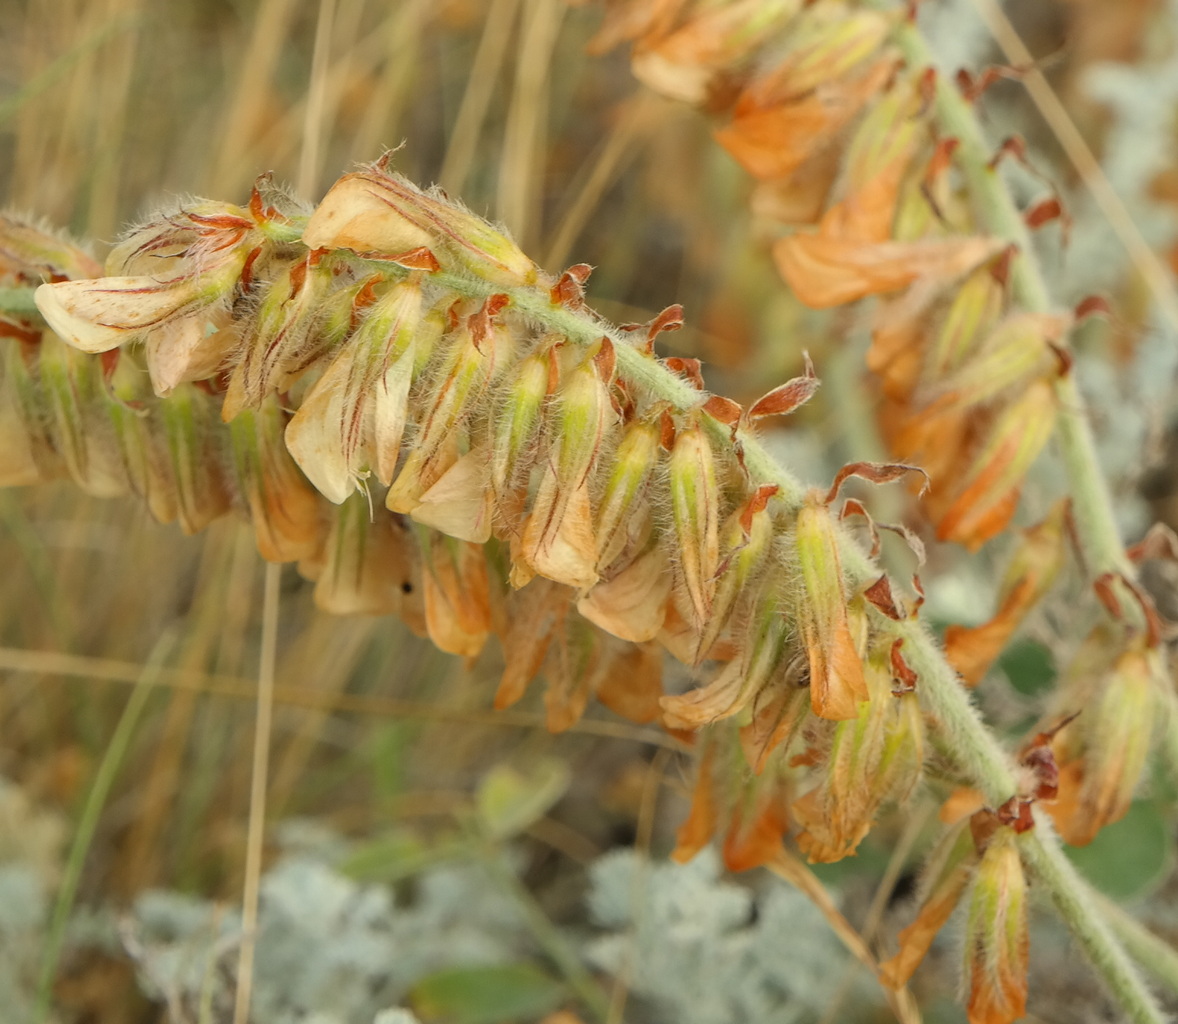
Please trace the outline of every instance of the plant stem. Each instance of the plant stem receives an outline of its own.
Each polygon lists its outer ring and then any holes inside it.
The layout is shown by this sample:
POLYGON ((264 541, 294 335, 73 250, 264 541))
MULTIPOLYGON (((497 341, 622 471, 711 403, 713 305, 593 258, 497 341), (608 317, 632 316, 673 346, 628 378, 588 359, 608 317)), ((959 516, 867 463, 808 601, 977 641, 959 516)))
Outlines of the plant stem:
POLYGON ((1168 1019, 1150 992, 1088 892, 1088 888, 1064 854, 1044 815, 1038 815, 1036 827, 1019 837, 1022 856, 1040 883, 1049 893, 1059 914, 1075 936, 1118 1004, 1134 1021, 1161 1024, 1168 1019))
MULTIPOLYGON (((1049 312, 1053 304, 1032 247, 1030 232, 1008 189, 990 162, 991 155, 972 107, 953 82, 937 77, 935 102, 937 116, 945 132, 959 140, 956 156, 982 224, 1017 247, 1020 256, 1012 263, 1012 286, 1015 297, 1030 312, 1049 312)), ((1027 864, 1049 892, 1056 907, 1114 996, 1135 1021, 1161 1021, 1166 1019, 1093 901, 1084 897, 1086 887, 1065 855, 1047 822, 1040 820, 1036 828, 1022 837, 1021 847, 1027 864)), ((1056 433, 1072 499, 1077 534, 1091 577, 1112 571, 1133 579, 1136 574, 1126 555, 1115 518, 1111 497, 1100 467, 1084 399, 1073 372, 1061 373, 1054 386, 1059 408, 1056 433)), ((912 68, 931 67, 931 56, 919 29, 910 21, 898 30, 896 40, 912 68)), ((969 726, 953 737, 959 743, 972 737, 972 754, 981 761, 990 761, 971 723, 962 718, 953 724, 969 726)), ((936 696, 943 698, 948 692, 941 682, 936 696)))
POLYGON ((35 317, 39 319, 40 315, 33 300, 34 291, 33 287, 16 287, 14 288, 0 288, 0 314, 7 314, 18 317, 35 317))
POLYGON ((1110 929, 1114 932, 1130 955, 1156 979, 1173 993, 1178 995, 1178 953, 1172 945, 1153 933, 1139 920, 1114 901, 1094 890, 1090 890, 1088 896, 1100 909, 1110 929))
MULTIPOLYGON (((992 154, 972 107, 953 82, 939 76, 936 83, 935 110, 944 133, 958 140, 955 160, 965 179, 980 222, 995 235, 1015 245, 1020 256, 1012 262, 1011 279, 1014 297, 1030 312, 1049 313, 1054 306, 1034 253, 1029 229, 997 170, 990 165, 992 154)), ((1056 435, 1069 483, 1077 529, 1089 573, 1094 577, 1106 572, 1120 572, 1132 578, 1133 570, 1125 554, 1105 479, 1101 471, 1085 403, 1073 371, 1060 374, 1054 386, 1059 408, 1056 435)), ((912 68, 930 67, 933 61, 918 27, 908 22, 897 31, 896 40, 912 68)))

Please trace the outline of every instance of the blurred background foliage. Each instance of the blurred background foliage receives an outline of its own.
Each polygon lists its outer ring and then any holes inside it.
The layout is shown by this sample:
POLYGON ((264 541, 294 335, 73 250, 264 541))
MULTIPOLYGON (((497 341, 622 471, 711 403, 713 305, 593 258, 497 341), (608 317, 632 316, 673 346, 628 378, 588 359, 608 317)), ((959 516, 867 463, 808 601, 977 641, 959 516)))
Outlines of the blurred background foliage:
MULTIPOLYGON (((9 207, 67 228, 101 255, 123 227, 168 198, 196 194, 242 203, 257 173, 312 183, 313 200, 343 171, 399 145, 395 165, 415 182, 437 181, 475 210, 503 222, 547 270, 592 263, 591 303, 614 321, 645 321, 669 302, 684 302, 688 324, 663 347, 705 361, 710 387, 745 402, 798 371, 809 349, 826 388, 774 441, 799 475, 819 482, 844 461, 876 454, 859 375, 866 338, 852 316, 806 311, 777 282, 758 223, 747 215, 749 181, 711 139, 706 118, 638 87, 623 51, 587 56, 601 8, 558 0, 174 0, 7 0, 0 8, 0 196, 9 207), (308 104, 323 130, 307 144, 308 104)), ((673 738, 594 709, 565 736, 548 736, 535 694, 512 712, 490 712, 500 652, 462 665, 391 619, 331 618, 314 609, 310 587, 288 568, 283 583, 256 1020, 399 1023, 394 1006, 411 1005, 423 1020, 516 1020, 793 1021, 889 1019, 809 903, 774 879, 723 879, 710 854, 683 868, 662 863, 685 810, 689 765, 673 738)), ((37 989, 62 927, 65 949, 52 974, 53 1021, 225 1021, 245 842, 263 568, 247 527, 224 520, 195 538, 154 522, 138 501, 92 499, 65 484, 0 493, 0 892, 0 1003, 12 1024, 37 1019, 37 989), (147 671, 153 687, 133 720, 127 698, 147 671), (97 808, 91 794, 101 770, 113 781, 97 808), (95 828, 79 833, 89 799, 95 828), (58 897, 73 872, 77 896, 58 897)), ((1118 311, 1110 328, 1086 328, 1079 361, 1128 533, 1159 517, 1178 527, 1178 444, 1172 429, 1176 333, 1168 327, 1017 82, 1000 82, 986 106, 993 136, 1026 135, 1036 170, 1058 184, 1073 221, 1067 246, 1055 227, 1039 235, 1062 300, 1104 290, 1118 311)), ((1165 0, 1035 0, 1006 6, 1152 245, 1178 266, 1178 178, 1174 112, 1178 89, 1178 6, 1165 0)), ((1160 782, 1077 859, 1110 896, 1138 901, 1152 926, 1176 935, 1173 794, 1160 782)), ((849 919, 869 936, 894 934, 888 915, 907 895, 933 801, 926 797, 879 826, 856 859, 822 871, 849 919)), ((1035 715, 1046 684, 1079 636, 1063 598, 1041 608, 979 693, 990 718, 1014 733, 1035 715)), ((1104 1020, 1101 997, 1048 923, 1033 944, 1032 1012, 1042 1021, 1104 1020)), ((987 616, 1004 552, 933 551, 933 620, 979 622, 987 616)), ((1000 59, 968 0, 928 0, 920 16, 947 71, 1000 59)), ((928 1021, 955 1021, 956 950, 946 941, 916 981, 928 1021)), ((1026 523, 1046 511, 1054 469, 1046 459, 1027 498, 1026 523)), ((1041 193, 1042 181, 1008 162, 1015 189, 1041 193)))

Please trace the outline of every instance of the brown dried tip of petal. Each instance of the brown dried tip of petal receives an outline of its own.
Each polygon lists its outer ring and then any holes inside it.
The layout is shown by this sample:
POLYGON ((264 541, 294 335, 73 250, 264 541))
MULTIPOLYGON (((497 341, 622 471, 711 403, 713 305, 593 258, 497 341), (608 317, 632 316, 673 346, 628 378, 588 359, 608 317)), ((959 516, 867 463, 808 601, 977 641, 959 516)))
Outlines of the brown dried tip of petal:
POLYGON ((700 360, 692 358, 678 357, 671 357, 664 360, 665 365, 674 372, 682 374, 687 377, 688 381, 699 391, 703 391, 705 386, 702 374, 702 365, 700 360))
POLYGON ((672 304, 661 311, 647 326, 647 349, 651 350, 658 335, 665 331, 673 331, 681 329, 684 323, 684 312, 681 304, 672 304))
POLYGON ((1109 572, 1103 574, 1093 581, 1093 588, 1101 602, 1112 618, 1124 622, 1125 616, 1117 589, 1118 584, 1128 590, 1137 602, 1144 619, 1147 645, 1152 648, 1157 647, 1167 631, 1151 596, 1136 583, 1122 574, 1109 572))
POLYGON ((1073 318, 1078 323, 1089 317, 1098 315, 1110 319, 1114 318, 1110 302, 1106 297, 1098 295, 1091 295, 1080 301, 1073 310, 1073 318))
POLYGON ((428 247, 420 246, 395 255, 384 257, 387 261, 395 263, 408 269, 423 270, 429 273, 436 273, 441 269, 441 265, 428 247))
POLYGON ((779 494, 780 488, 777 484, 760 485, 743 507, 740 517, 740 525, 746 536, 752 528, 753 517, 766 509, 771 498, 779 494))
POLYGON ((813 368, 809 366, 807 374, 793 379, 774 389, 755 402, 748 412, 749 421, 771 416, 789 414, 810 400, 817 391, 821 383, 813 373, 813 368))
POLYGON ((593 269, 589 264, 576 264, 565 270, 550 291, 550 299, 554 304, 561 305, 572 310, 580 310, 584 308, 584 287, 593 269))
POLYGON ((598 701, 615 714, 637 724, 647 724, 657 721, 661 714, 663 651, 657 644, 630 644, 622 648, 613 658, 608 670, 601 674, 595 692, 598 701))
POLYGON ((750 812, 734 820, 725 838, 722 853, 725 868, 734 872, 749 870, 775 862, 781 857, 784 837, 789 829, 789 817, 784 795, 770 779, 765 781, 750 812))
POLYGON ((1029 228, 1034 230, 1054 220, 1063 220, 1066 224, 1066 217, 1064 209, 1059 199, 1055 197, 1050 197, 1040 201, 1027 209, 1024 214, 1024 221, 1029 228))
POLYGON ((874 583, 863 592, 863 596, 879 611, 887 617, 895 621, 901 621, 909 617, 903 610, 903 606, 897 602, 892 592, 891 582, 885 573, 874 583))
POLYGON ((728 427, 734 428, 739 424, 743 411, 741 406, 732 400, 718 395, 712 395, 703 406, 703 411, 714 419, 728 427))
POLYGON ((1020 757, 1021 764, 1031 769, 1035 781, 1034 800, 1053 801, 1058 797, 1059 785, 1059 768, 1052 745, 1056 735, 1079 716, 1082 712, 1076 711, 1064 718, 1051 728, 1038 733, 1030 740, 1020 757))
POLYGON ((1130 547, 1126 553, 1132 562, 1138 564, 1147 560, 1161 560, 1178 561, 1178 537, 1172 529, 1164 523, 1159 522, 1151 526, 1142 540, 1130 547))
POLYGON ((904 464, 857 462, 846 465, 838 472, 824 500, 828 505, 835 499, 843 483, 852 476, 862 478, 876 484, 881 484, 895 481, 910 473, 920 473, 924 478, 924 483, 920 492, 921 497, 927 491, 930 483, 927 472, 920 467, 904 464))
POLYGON ((893 690, 893 694, 898 696, 914 692, 918 679, 918 674, 908 664, 902 655, 903 638, 898 638, 893 643, 890 650, 890 665, 892 673, 897 685, 893 690))

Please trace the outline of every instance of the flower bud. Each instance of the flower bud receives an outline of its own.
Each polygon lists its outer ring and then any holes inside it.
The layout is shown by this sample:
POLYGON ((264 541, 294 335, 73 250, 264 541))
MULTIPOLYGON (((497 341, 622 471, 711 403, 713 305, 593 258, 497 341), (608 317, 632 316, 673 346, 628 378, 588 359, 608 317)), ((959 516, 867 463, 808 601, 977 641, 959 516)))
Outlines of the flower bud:
POLYGON ((597 547, 594 533, 589 492, 589 475, 595 464, 607 431, 613 427, 616 419, 604 373, 612 373, 612 344, 605 338, 596 351, 590 353, 564 381, 556 404, 552 434, 555 452, 548 457, 546 469, 524 529, 521 544, 521 556, 540 575, 580 588, 593 585, 599 579, 595 567, 597 547), (609 367, 603 370, 601 356, 609 367))
POLYGON ((1006 527, 1014 511, 1023 478, 1051 435, 1056 417, 1057 401, 1051 384, 1045 380, 1037 380, 999 414, 991 426, 986 444, 974 458, 963 488, 937 524, 937 537, 943 541, 956 541, 973 550, 1006 527))
POLYGON ((964 361, 983 335, 1000 316, 1004 299, 1005 288, 995 275, 992 264, 980 267, 967 276, 956 290, 951 303, 943 321, 934 333, 925 366, 926 379, 931 383, 943 380, 964 361))
POLYGON ((240 358, 233 370, 224 404, 223 415, 228 422, 243 408, 255 408, 270 392, 282 393, 316 356, 323 322, 340 300, 331 301, 334 272, 329 262, 308 257, 280 271, 268 285, 252 321, 244 330, 240 358))
POLYGON ((331 502, 340 503, 373 471, 382 483, 390 484, 399 455, 414 361, 414 347, 421 315, 421 289, 418 281, 410 280, 396 284, 370 307, 366 316, 304 400, 285 432, 287 447, 307 477, 331 502))
POLYGON ((1097 630, 1086 640, 1060 688, 1060 705, 1070 708, 1083 707, 1083 714, 1057 734, 1053 747, 1059 768, 1059 798, 1047 807, 1066 842, 1085 846, 1107 825, 1123 817, 1141 780, 1147 761, 1159 706, 1154 679, 1163 677, 1158 652, 1138 641, 1118 653, 1110 647, 1117 643, 1105 630, 1097 630))
POLYGON ((1014 830, 1002 825, 991 836, 982 855, 971 887, 965 938, 965 971, 971 988, 967 1010, 970 1024, 1010 1024, 1026 1014, 1028 946, 1027 905, 1027 886, 1014 830))
POLYGON ((393 255, 424 246, 432 249, 444 267, 464 269, 495 284, 508 287, 534 284, 540 275, 536 267, 504 232, 436 192, 425 192, 398 174, 388 174, 379 165, 344 177, 334 185, 310 219, 303 234, 304 244, 311 248, 349 248, 361 255, 393 255))
POLYGON ((879 807, 887 799, 904 800, 919 776, 923 758, 923 725, 914 694, 892 695, 892 675, 885 652, 877 649, 868 660, 864 673, 871 699, 859 703, 856 719, 840 721, 833 728, 830 751, 821 770, 822 782, 794 804, 794 814, 805 829, 797 838, 799 848, 814 862, 833 862, 853 853, 870 829, 879 807))
POLYGON ((720 535, 721 564, 710 617, 700 637, 694 660, 696 664, 705 658, 727 623, 739 597, 753 589, 760 572, 765 564, 773 536, 772 518, 767 509, 768 502, 778 489, 775 485, 760 487, 742 506, 731 514, 720 535))
POLYGON ((713 451, 698 422, 692 422, 677 434, 669 459, 669 482, 680 580, 688 596, 695 627, 700 630, 708 620, 716 587, 715 578, 719 563, 719 490, 713 451))
POLYGON ((1008 642, 1026 615, 1048 591, 1064 563, 1067 537, 1067 501, 1060 500, 1044 521, 1022 532, 1022 537, 1005 571, 1000 589, 998 611, 990 621, 972 628, 953 624, 945 632, 946 657, 968 685, 976 685, 984 676, 993 662, 1006 647, 1008 642))
POLYGON ((514 372, 512 381, 496 411, 491 459, 491 478, 496 494, 502 496, 511 485, 518 469, 523 465, 538 428, 549 388, 551 349, 543 348, 525 358, 514 372))
POLYGON ((500 363, 506 360, 513 339, 506 329, 494 319, 503 296, 493 296, 479 312, 463 319, 451 343, 448 357, 439 371, 432 394, 425 398, 426 415, 408 457, 388 493, 386 501, 388 509, 407 514, 413 511, 423 494, 433 485, 448 466, 435 464, 435 458, 444 445, 454 444, 456 430, 480 404, 500 363))
POLYGON ((1067 323, 1064 317, 1045 314, 1017 313, 1006 318, 980 343, 978 351, 961 363, 953 373, 935 382, 934 386, 946 402, 959 409, 972 408, 1011 394, 1030 381, 1052 375, 1058 369, 1058 359, 1049 346, 1059 340, 1067 323))
POLYGON ((597 551, 596 566, 599 571, 608 566, 627 546, 634 522, 645 518, 637 514, 652 470, 658 460, 660 431, 658 425, 650 420, 635 420, 627 424, 611 459, 611 470, 597 511, 596 522, 597 551))
POLYGON ((830 511, 816 492, 811 492, 799 513, 795 529, 795 550, 803 585, 799 594, 797 613, 809 659, 812 710, 820 717, 837 720, 853 719, 858 716, 858 702, 869 698, 862 663, 849 625, 845 592, 836 532, 830 511))
POLYGON ((90 255, 63 236, 9 213, 1 213, 0 218, 0 278, 15 284, 101 277, 103 267, 90 255))
POLYGON ((97 362, 76 351, 51 335, 44 335, 38 350, 39 384, 51 442, 77 485, 89 494, 99 497, 113 497, 127 492, 127 477, 118 455, 107 411, 109 404, 97 362))
POLYGON ((211 414, 210 403, 190 383, 178 387, 160 407, 171 469, 177 496, 178 517, 181 528, 188 534, 199 532, 229 509, 229 498, 220 467, 220 460, 215 441, 217 426, 211 414))
POLYGON ((880 977, 884 984, 897 989, 905 986, 928 951, 937 934, 952 915, 968 885, 978 858, 976 849, 967 821, 962 821, 943 835, 929 856, 920 882, 920 908, 914 921, 899 933, 900 950, 895 956, 880 965, 880 977))
POLYGON ((655 44, 636 47, 631 61, 634 76, 656 92, 687 103, 702 104, 707 100, 714 81, 725 69, 735 67, 773 32, 794 16, 801 5, 799 0, 737 0, 722 5, 703 8, 693 15, 686 24, 655 44))

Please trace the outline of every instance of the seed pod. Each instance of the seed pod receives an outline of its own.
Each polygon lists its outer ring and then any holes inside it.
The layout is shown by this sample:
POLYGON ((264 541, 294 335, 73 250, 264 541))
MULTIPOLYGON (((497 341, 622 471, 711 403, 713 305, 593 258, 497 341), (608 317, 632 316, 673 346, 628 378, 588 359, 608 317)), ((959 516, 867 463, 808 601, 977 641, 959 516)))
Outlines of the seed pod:
POLYGON ((778 595, 775 581, 767 581, 753 604, 748 625, 741 640, 738 657, 725 666, 710 684, 681 695, 661 698, 665 720, 673 728, 697 729, 704 725, 737 715, 749 707, 772 678, 782 670, 789 656, 788 629, 783 607, 778 595))
POLYGON ((1026 1014, 1028 946, 1027 913, 1027 886, 1013 828, 1002 826, 989 838, 971 887, 965 939, 965 972, 970 984, 970 996, 967 1010, 971 1024, 1010 1024, 1026 1014))
POLYGON ((677 547, 679 578, 687 593, 696 629, 702 629, 709 617, 716 585, 715 578, 719 563, 719 491, 713 452, 699 424, 694 421, 677 434, 669 461, 669 485, 677 547))
POLYGON ((837 546, 837 537, 830 511, 816 492, 812 492, 799 512, 795 532, 795 548, 803 585, 797 597, 797 615, 809 657, 811 701, 814 713, 823 718, 840 720, 857 718, 858 702, 869 698, 861 660, 849 626, 843 576, 837 546))

